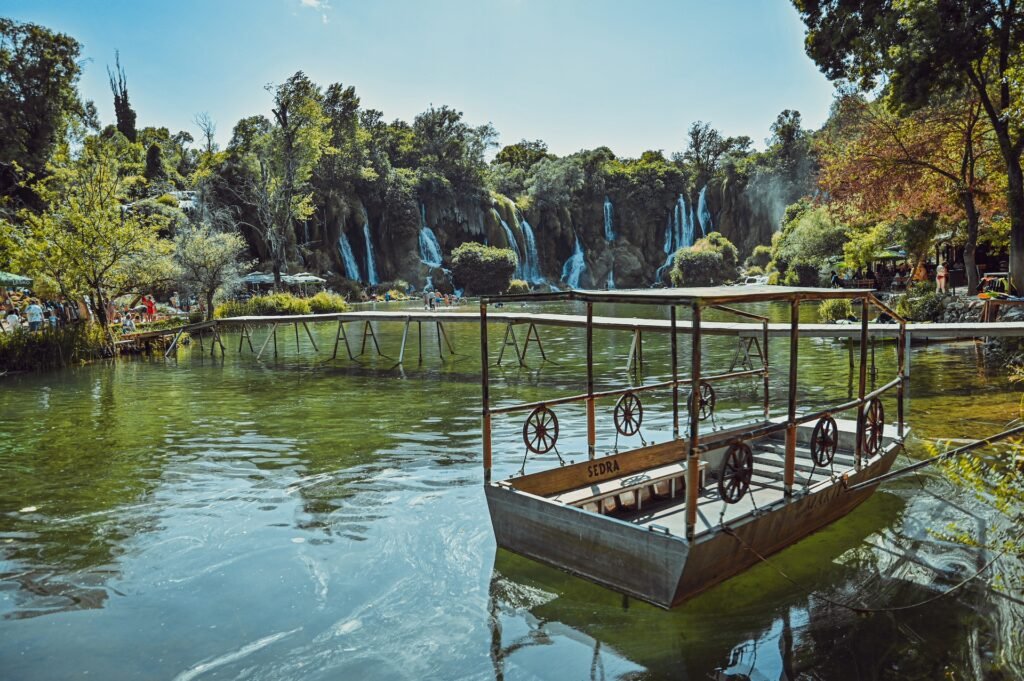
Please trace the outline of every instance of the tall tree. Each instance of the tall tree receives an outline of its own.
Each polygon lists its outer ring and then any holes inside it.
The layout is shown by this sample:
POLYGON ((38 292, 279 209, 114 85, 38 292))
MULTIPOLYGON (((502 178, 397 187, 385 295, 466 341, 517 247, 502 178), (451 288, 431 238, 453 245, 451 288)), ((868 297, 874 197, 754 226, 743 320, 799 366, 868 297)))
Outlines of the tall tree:
POLYGON ((962 219, 966 226, 964 257, 970 291, 977 290, 978 276, 975 260, 981 213, 980 202, 992 191, 993 173, 985 173, 984 162, 990 158, 992 150, 980 102, 967 91, 966 96, 948 97, 942 103, 924 107, 906 115, 895 114, 883 97, 870 103, 857 94, 847 94, 837 104, 834 122, 825 128, 818 141, 822 162, 821 184, 831 197, 855 203, 862 212, 879 220, 933 214, 962 219))
POLYGON ((254 215, 253 221, 239 221, 260 236, 272 263, 276 286, 280 286, 282 269, 295 254, 296 240, 295 221, 307 219, 314 211, 310 181, 314 170, 324 154, 335 153, 330 144, 329 121, 323 110, 321 93, 316 85, 301 71, 274 88, 273 123, 259 116, 241 120, 235 129, 229 151, 228 163, 233 165, 235 176, 221 185, 254 215))
POLYGON ((117 129, 131 141, 135 142, 137 137, 136 120, 136 114, 130 105, 125 72, 119 61, 119 52, 115 50, 115 70, 107 69, 110 87, 113 95, 117 129))
POLYGON ((204 111, 196 114, 193 118, 194 123, 199 127, 204 141, 204 150, 207 155, 212 155, 217 148, 214 140, 216 131, 216 125, 209 113, 204 111))
POLYGON ((238 282, 241 275, 241 257, 247 247, 239 234, 230 232, 215 232, 207 223, 196 227, 187 228, 176 234, 174 258, 179 270, 178 280, 185 289, 200 294, 206 303, 207 320, 213 319, 214 299, 218 292, 231 287, 238 282))
POLYGON ((27 204, 39 208, 38 197, 22 183, 28 179, 41 177, 45 172, 46 162, 57 144, 61 141, 71 119, 86 115, 87 110, 79 99, 75 86, 80 74, 78 59, 81 45, 72 38, 31 23, 19 23, 0 16, 0 204, 12 199, 15 207, 27 204))
POLYGON ((119 159, 125 153, 117 140, 96 136, 85 139, 80 150, 73 151, 66 145, 55 154, 50 175, 38 183, 36 189, 47 205, 40 213, 23 210, 20 216, 28 231, 22 255, 26 271, 51 279, 68 298, 77 299, 89 295, 101 324, 106 325, 105 303, 112 298, 129 293, 143 293, 170 282, 173 272, 169 258, 171 243, 157 237, 166 221, 160 215, 133 210, 124 203, 134 178, 125 175, 119 159))
POLYGON ((968 86, 973 89, 992 128, 1006 168, 1007 179, 1006 196, 1010 226, 1010 260, 1012 281, 1019 291, 1024 291, 1024 172, 1021 165, 1024 142, 1024 3, 1016 0, 846 0, 793 0, 807 27, 806 51, 830 79, 849 79, 870 90, 882 78, 886 78, 895 103, 913 109, 935 101, 936 97, 968 86))

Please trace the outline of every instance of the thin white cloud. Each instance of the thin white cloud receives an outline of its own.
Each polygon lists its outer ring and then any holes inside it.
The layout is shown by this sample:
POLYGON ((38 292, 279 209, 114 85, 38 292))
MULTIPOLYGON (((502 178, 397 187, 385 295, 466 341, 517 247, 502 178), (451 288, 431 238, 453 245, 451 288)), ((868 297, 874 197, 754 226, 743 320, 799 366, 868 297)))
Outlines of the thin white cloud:
POLYGON ((300 0, 301 6, 307 8, 319 11, 321 15, 322 23, 326 24, 329 21, 327 12, 331 9, 328 0, 300 0))

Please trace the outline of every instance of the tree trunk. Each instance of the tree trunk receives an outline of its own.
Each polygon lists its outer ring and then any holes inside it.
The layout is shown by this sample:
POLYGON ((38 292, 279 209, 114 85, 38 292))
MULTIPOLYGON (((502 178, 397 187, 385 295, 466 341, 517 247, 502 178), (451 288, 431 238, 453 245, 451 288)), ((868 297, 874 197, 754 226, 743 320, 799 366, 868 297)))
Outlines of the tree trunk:
POLYGON ((281 275, 281 267, 280 260, 275 252, 272 259, 273 263, 274 287, 275 291, 280 291, 282 282, 281 275))
POLYGON ((212 321, 214 318, 214 306, 213 304, 215 295, 215 291, 208 291, 205 296, 206 302, 206 315, 205 317, 206 321, 212 321))
POLYGON ((1024 174, 1022 174, 1021 159, 1010 154, 1007 163, 1008 184, 1007 189, 1007 209, 1010 219, 1010 269, 1012 285, 1017 296, 1024 292, 1024 174))
POLYGON ((974 196, 971 191, 967 191, 962 194, 962 198, 967 219, 967 237, 964 247, 963 256, 967 279, 968 296, 976 295, 980 283, 976 263, 976 249, 979 225, 979 217, 974 200, 974 196))

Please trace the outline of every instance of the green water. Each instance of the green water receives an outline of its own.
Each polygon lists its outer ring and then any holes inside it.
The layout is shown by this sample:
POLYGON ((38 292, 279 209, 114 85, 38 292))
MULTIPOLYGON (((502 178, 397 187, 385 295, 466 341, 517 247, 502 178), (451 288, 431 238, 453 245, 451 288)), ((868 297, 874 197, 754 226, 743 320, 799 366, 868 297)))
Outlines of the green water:
MULTIPOLYGON (((379 679, 941 678, 1017 678, 1024 668, 1022 602, 976 581, 949 598, 909 611, 859 616, 809 595, 811 591, 873 607, 921 601, 970 574, 985 559, 979 552, 939 542, 928 531, 956 520, 984 530, 990 520, 984 507, 931 471, 887 485, 851 515, 784 552, 773 562, 800 586, 760 565, 668 613, 496 549, 483 497, 479 425, 479 341, 475 325, 452 325, 448 331, 458 354, 440 359, 435 331, 424 324, 422 365, 414 325, 403 369, 388 358, 365 355, 362 362, 328 361, 334 328, 313 329, 322 351, 282 334, 278 357, 237 353, 238 336, 227 336, 228 357, 212 360, 194 345, 172 359, 136 359, 0 381, 0 679, 379 679)), ((914 348, 909 396, 910 456, 920 456, 927 442, 993 433, 1019 414, 1019 390, 983 369, 973 342, 914 348)), ((584 389, 582 330, 543 328, 546 362, 532 346, 524 369, 512 362, 493 371, 495 405, 584 389)), ((800 343, 800 404, 809 410, 847 399, 854 389, 842 343, 808 339, 800 343)), ((597 332, 597 389, 622 386, 630 336, 625 333, 597 332)), ((744 422, 762 410, 758 384, 745 379, 720 388, 717 426, 744 422)), ((521 415, 495 419, 495 476, 517 472, 523 456, 521 415)), ((577 461, 586 449, 583 409, 562 406, 559 451, 577 461)), ((672 415, 669 394, 646 396, 643 433, 648 440, 667 439, 672 415)), ((653 334, 645 339, 645 381, 663 380, 668 374, 668 340, 653 334)), ((771 342, 774 413, 784 409, 786 342, 771 342)), ((734 359, 734 340, 708 339, 705 368, 720 370, 734 359)), ((609 402, 598 407, 598 447, 603 453, 615 446, 609 402)), ((377 326, 382 351, 397 357, 402 326, 377 326)), ((895 372, 894 348, 879 344, 875 354, 881 384, 895 372)), ((490 327, 492 357, 497 355, 503 327, 490 327)), ((527 462, 527 471, 552 462, 551 456, 527 462)), ((601 308, 597 314, 633 314, 637 310, 601 308)))

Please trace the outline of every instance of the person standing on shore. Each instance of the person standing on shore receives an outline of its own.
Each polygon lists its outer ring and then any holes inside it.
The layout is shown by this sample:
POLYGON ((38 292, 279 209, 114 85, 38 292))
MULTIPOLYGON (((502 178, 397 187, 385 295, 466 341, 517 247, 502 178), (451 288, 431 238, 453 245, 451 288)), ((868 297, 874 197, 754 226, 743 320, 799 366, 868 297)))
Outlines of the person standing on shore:
POLYGON ((936 274, 937 292, 942 293, 947 293, 947 288, 948 270, 944 263, 938 262, 936 269, 936 274))
POLYGON ((35 332, 40 330, 43 322, 43 310, 37 299, 33 298, 25 311, 26 318, 28 322, 30 331, 35 332))

